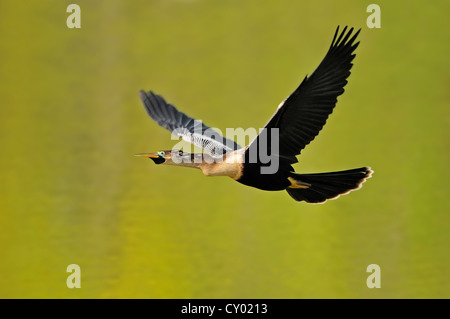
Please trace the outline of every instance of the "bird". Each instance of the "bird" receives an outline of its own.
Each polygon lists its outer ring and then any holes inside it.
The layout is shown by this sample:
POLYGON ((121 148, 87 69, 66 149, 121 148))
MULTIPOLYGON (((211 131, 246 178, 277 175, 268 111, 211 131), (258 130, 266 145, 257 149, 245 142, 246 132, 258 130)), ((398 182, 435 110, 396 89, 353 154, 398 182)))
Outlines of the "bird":
POLYGON ((140 90, 140 98, 149 116, 162 127, 167 129, 180 138, 204 150, 200 153, 191 153, 176 149, 159 151, 155 153, 139 153, 134 155, 152 159, 155 164, 173 165, 200 169, 207 176, 227 176, 244 185, 267 191, 286 191, 294 200, 317 204, 325 202, 360 188, 365 181, 372 176, 373 170, 367 166, 354 169, 322 173, 312 173, 304 174, 296 173, 292 165, 298 162, 297 157, 301 152, 321 131, 337 102, 337 97, 344 93, 344 89, 352 67, 352 62, 356 55, 354 52, 360 42, 355 42, 361 30, 355 31, 346 25, 340 33, 338 26, 326 55, 314 72, 306 76, 294 92, 281 103, 273 115, 259 133, 247 146, 243 147, 233 140, 224 137, 212 128, 180 111, 161 96, 151 91, 140 90), (261 156, 262 149, 270 159, 270 163, 261 156))

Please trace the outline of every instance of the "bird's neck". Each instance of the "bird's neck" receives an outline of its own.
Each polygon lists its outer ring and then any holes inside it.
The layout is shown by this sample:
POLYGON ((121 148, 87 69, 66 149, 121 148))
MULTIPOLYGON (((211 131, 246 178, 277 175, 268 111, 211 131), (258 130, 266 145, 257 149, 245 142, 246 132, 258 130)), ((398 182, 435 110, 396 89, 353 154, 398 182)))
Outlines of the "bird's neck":
POLYGON ((169 161, 165 164, 186 167, 197 168, 202 170, 203 174, 207 176, 228 176, 234 179, 238 179, 242 174, 242 163, 233 156, 233 158, 224 158, 219 161, 207 154, 193 154, 192 160, 188 161, 184 161, 177 163, 169 161))
POLYGON ((176 160, 172 159, 167 160, 165 163, 167 165, 179 166, 184 167, 198 168, 201 169, 206 165, 215 163, 215 159, 209 155, 208 154, 200 153, 195 153, 197 154, 193 154, 188 158, 177 158, 176 160))
POLYGON ((236 151, 227 154, 223 157, 221 161, 216 161, 212 162, 206 161, 201 164, 199 168, 201 169, 204 175, 209 176, 228 176, 236 180, 242 176, 243 170, 243 163, 242 159, 243 155, 241 152, 236 151))
POLYGON ((240 178, 242 175, 243 168, 241 163, 233 163, 219 162, 221 163, 217 163, 209 164, 207 163, 200 166, 200 168, 205 176, 228 176, 236 180, 240 178))

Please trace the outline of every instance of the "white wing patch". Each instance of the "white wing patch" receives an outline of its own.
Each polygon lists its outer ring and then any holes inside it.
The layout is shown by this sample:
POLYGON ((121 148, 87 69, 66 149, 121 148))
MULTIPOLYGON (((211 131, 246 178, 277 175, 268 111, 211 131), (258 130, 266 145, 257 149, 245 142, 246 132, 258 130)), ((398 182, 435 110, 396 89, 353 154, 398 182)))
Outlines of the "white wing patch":
POLYGON ((287 99, 284 100, 278 105, 277 110, 279 110, 284 104, 287 99))
POLYGON ((184 140, 194 145, 203 149, 207 153, 214 157, 219 157, 223 155, 228 152, 233 151, 233 148, 226 145, 217 140, 216 140, 209 136, 196 133, 191 133, 188 129, 184 128, 179 128, 171 132, 180 137, 184 140))

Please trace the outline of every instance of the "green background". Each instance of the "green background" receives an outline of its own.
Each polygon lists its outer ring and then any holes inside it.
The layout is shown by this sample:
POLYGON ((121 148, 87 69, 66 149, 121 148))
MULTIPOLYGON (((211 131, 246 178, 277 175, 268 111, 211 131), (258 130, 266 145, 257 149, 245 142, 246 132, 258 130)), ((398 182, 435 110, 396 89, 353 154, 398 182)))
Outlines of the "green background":
POLYGON ((259 1, 255 0, 151 1, 75 0, 81 7, 81 30, 66 27, 68 1, 0 1, 0 298, 446 298, 450 298, 449 163, 449 55, 448 1, 377 1, 381 8, 381 30, 366 27, 368 1, 259 1), (246 187, 224 177, 206 178, 198 171, 156 165, 132 154, 172 148, 170 134, 148 118, 137 95, 140 89, 155 90, 188 114, 216 128, 263 126, 283 99, 294 90, 306 74, 312 73, 326 53, 337 25, 348 25, 362 28, 359 47, 346 91, 321 134, 306 148, 295 167, 298 172, 322 172, 370 165, 376 172, 361 190, 319 206, 296 202, 285 192, 266 192, 246 187), (67 265, 75 263, 81 266, 81 289, 67 289, 67 265), (368 264, 381 266, 381 289, 369 289, 366 285, 368 264))

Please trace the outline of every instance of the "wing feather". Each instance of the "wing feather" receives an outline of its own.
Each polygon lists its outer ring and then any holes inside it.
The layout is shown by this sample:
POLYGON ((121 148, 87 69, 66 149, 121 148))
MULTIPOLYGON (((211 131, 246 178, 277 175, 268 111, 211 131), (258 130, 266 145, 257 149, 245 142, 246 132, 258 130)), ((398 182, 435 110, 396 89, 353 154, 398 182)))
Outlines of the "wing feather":
POLYGON ((222 137, 219 133, 201 122, 194 119, 179 111, 172 105, 166 102, 161 96, 151 92, 140 91, 140 98, 149 116, 162 127, 170 131, 184 140, 203 149, 213 156, 220 156, 228 152, 236 150, 242 147, 232 140, 222 137))
MULTIPOLYGON (((280 106, 264 128, 268 136, 270 129, 275 128, 279 129, 279 154, 290 158, 292 163, 296 162, 295 156, 299 154, 318 134, 336 105, 337 97, 342 94, 352 67, 352 62, 355 56, 354 51, 358 46, 360 42, 354 43, 360 31, 359 29, 352 37, 353 27, 347 33, 347 26, 339 34, 339 26, 335 33, 330 47, 326 55, 318 67, 310 76, 306 76, 300 85, 280 106)), ((258 135, 247 148, 247 153, 251 147, 258 147, 261 142, 258 135)), ((270 150, 270 142, 266 147, 270 150)))

